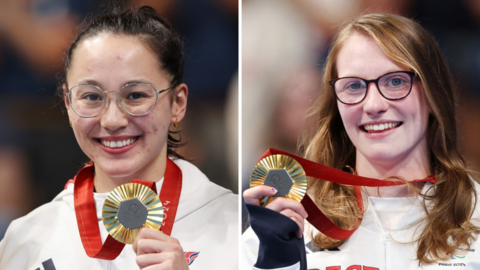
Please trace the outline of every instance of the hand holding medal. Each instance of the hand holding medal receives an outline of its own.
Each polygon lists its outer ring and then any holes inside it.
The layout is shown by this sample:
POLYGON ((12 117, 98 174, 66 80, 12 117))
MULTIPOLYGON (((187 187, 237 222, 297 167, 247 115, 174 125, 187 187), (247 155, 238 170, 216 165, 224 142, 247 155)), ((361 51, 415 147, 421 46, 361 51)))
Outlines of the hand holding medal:
POLYGON ((250 179, 250 188, 260 185, 266 185, 274 188, 279 191, 273 196, 266 196, 260 201, 260 205, 264 206, 268 204, 278 197, 284 197, 299 202, 302 200, 306 192, 307 186, 307 180, 305 172, 300 164, 294 159, 285 155, 279 154, 268 156, 259 161, 252 172, 250 179))
POLYGON ((93 162, 87 165, 75 177, 74 195, 75 209, 81 240, 86 252, 89 257, 107 260, 113 260, 120 254, 126 244, 134 243, 136 237, 143 227, 152 228, 169 238, 173 227, 182 187, 182 173, 180 169, 174 162, 167 158, 164 179, 160 195, 164 204, 168 204, 168 208, 163 208, 161 202, 155 192, 156 188, 156 183, 152 181, 140 180, 132 180, 132 182, 118 187, 111 192, 105 202, 102 211, 102 217, 105 227, 110 234, 103 244, 100 234, 93 197, 93 173, 94 169, 93 162), (162 232, 157 230, 161 228, 162 232))
MULTIPOLYGON (((252 173, 250 183, 252 188, 244 192, 245 202, 251 204, 258 204, 265 206, 271 199, 263 196, 268 196, 272 197, 274 194, 270 189, 258 185, 271 185, 277 182, 282 184, 278 185, 281 189, 284 181, 273 181, 273 176, 278 174, 278 168, 286 170, 289 174, 293 182, 293 177, 300 175, 298 168, 290 159, 292 159, 299 163, 304 175, 327 181, 333 182, 344 185, 355 186, 355 190, 359 207, 363 209, 363 201, 359 186, 379 187, 403 185, 404 182, 397 180, 392 181, 363 177, 344 172, 291 154, 283 151, 271 148, 264 154, 252 173), (268 180, 270 176, 272 180, 268 180)), ((303 219, 300 223, 296 220, 301 210, 306 211, 305 218, 319 231, 331 238, 341 240, 346 240, 354 233, 356 229, 348 230, 341 228, 334 223, 323 213, 309 196, 303 192, 303 199, 295 196, 297 190, 290 189, 286 196, 298 200, 302 207, 295 206, 295 203, 289 202, 285 202, 278 206, 274 204, 278 199, 266 206, 266 207, 290 217, 299 224, 301 230, 303 230, 303 219), (282 212, 284 208, 296 209, 296 215, 287 214, 282 212)), ((435 177, 432 175, 426 178, 411 181, 410 183, 425 182, 435 182, 435 177)), ((286 189, 279 195, 283 195, 287 189, 286 189)), ((283 179, 289 179, 285 177, 283 179)))
POLYGON ((150 266, 160 264, 171 264, 181 268, 178 269, 188 269, 182 248, 178 240, 160 231, 164 217, 164 213, 161 201, 155 192, 149 186, 155 189, 156 185, 153 181, 132 180, 132 183, 125 184, 118 187, 111 192, 105 201, 102 211, 102 219, 106 229, 114 239, 125 244, 133 244, 132 248, 137 255, 137 263, 141 269, 150 266))
POLYGON ((183 270, 188 270, 188 266, 184 254, 183 250, 178 240, 163 233, 163 232, 153 229, 143 228, 137 236, 132 246, 137 256, 136 261, 141 270, 145 268, 152 269, 148 266, 160 265, 165 266, 175 266, 174 269, 183 270))
POLYGON ((306 175, 301 165, 294 159, 288 156, 279 154, 265 157, 258 162, 253 171, 250 178, 250 185, 251 189, 246 190, 243 195, 247 204, 252 204, 264 206, 272 210, 280 213, 290 218, 298 224, 299 228, 297 235, 300 239, 303 233, 304 225, 304 221, 308 215, 303 206, 299 203, 303 198, 305 194, 307 186, 307 182, 306 175))

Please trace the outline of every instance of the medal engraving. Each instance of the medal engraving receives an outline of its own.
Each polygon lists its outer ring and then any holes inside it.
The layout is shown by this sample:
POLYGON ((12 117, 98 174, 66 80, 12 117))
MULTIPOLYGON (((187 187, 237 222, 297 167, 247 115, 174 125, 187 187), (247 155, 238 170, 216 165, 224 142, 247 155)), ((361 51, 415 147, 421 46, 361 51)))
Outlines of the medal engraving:
POLYGON ((140 227, 144 226, 147 219, 148 212, 147 207, 136 198, 127 200, 120 203, 118 214, 118 221, 126 228, 131 230, 140 227))
POLYGON ((250 177, 250 187, 254 187, 260 185, 267 185, 276 188, 278 191, 274 197, 265 197, 260 200, 260 205, 265 206, 277 197, 282 197, 294 200, 300 202, 303 198, 306 192, 307 186, 307 180, 305 172, 300 164, 294 159, 285 155, 276 154, 266 157, 257 163, 250 177))
POLYGON ((162 205, 157 195, 151 189, 144 185, 136 183, 127 183, 116 188, 109 194, 103 206, 102 215, 102 219, 105 227, 110 235, 118 241, 127 244, 132 244, 136 236, 143 227, 156 229, 160 229, 164 218, 164 213, 162 205))
POLYGON ((289 176, 287 171, 284 169, 274 169, 269 171, 267 175, 263 184, 266 185, 276 188, 278 191, 275 195, 275 197, 283 197, 287 195, 290 191, 293 185, 293 181, 291 177, 289 176))

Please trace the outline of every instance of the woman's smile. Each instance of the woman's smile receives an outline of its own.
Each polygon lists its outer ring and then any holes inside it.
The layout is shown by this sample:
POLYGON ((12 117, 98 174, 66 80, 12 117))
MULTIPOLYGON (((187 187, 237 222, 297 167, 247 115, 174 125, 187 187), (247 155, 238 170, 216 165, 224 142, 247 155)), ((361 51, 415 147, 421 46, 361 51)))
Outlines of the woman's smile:
MULTIPOLYGON (((370 82, 364 87, 367 87, 366 95, 361 102, 354 104, 344 104, 337 101, 338 108, 346 131, 356 150, 357 154, 356 163, 357 171, 364 173, 366 167, 370 168, 366 172, 375 171, 376 164, 386 168, 406 168, 409 161, 414 160, 422 160, 422 164, 428 161, 426 134, 429 112, 424 100, 422 83, 414 76, 411 91, 406 97, 396 100, 389 100, 384 97, 378 88, 378 83, 370 82)), ((347 39, 338 56, 337 70, 339 78, 348 77, 355 77, 367 80, 372 80, 376 78, 380 78, 386 74, 411 70, 407 67, 399 64, 388 58, 372 38, 360 33, 354 33, 347 39)), ((400 173, 391 171, 392 175, 400 173)), ((413 168, 409 171, 420 171, 413 168)))
MULTIPOLYGON (((163 174, 159 171, 166 158, 168 130, 174 115, 171 96, 168 91, 158 94, 155 105, 146 115, 138 116, 131 115, 124 110, 118 102, 119 91, 126 85, 139 83, 150 86, 155 90, 169 88, 169 76, 158 70, 159 63, 155 55, 134 37, 117 36, 112 34, 103 34, 84 40, 77 48, 73 57, 72 65, 68 73, 67 81, 70 86, 81 84, 95 85, 95 88, 84 88, 92 91, 88 97, 92 96, 95 89, 95 99, 100 95, 98 89, 107 93, 109 103, 96 115, 92 117, 82 117, 67 106, 73 129, 80 147, 95 164, 96 177, 105 177, 114 178, 121 182, 128 182, 133 178, 139 179, 160 180, 163 174)), ((81 100, 88 106, 90 100, 81 100)), ((144 96, 137 95, 132 97, 140 98, 144 96)))
POLYGON ((381 133, 398 127, 404 123, 400 121, 396 122, 397 121, 393 122, 372 123, 363 124, 358 127, 367 133, 381 133))
POLYGON ((142 136, 110 136, 108 137, 94 138, 97 142, 102 150, 109 154, 122 154, 132 149, 136 146, 137 142, 142 136))

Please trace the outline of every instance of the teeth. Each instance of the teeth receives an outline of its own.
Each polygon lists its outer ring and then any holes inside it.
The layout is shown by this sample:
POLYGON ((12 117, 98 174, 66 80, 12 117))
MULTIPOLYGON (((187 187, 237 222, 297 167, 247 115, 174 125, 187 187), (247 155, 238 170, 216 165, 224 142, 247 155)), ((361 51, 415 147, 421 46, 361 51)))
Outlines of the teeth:
POLYGON ((107 141, 101 140, 101 143, 105 146, 111 148, 119 148, 124 147, 133 143, 137 140, 135 139, 126 139, 128 140, 118 141, 107 141))
POLYGON ((363 126, 366 131, 382 131, 384 130, 393 128, 398 126, 402 122, 389 122, 391 123, 386 123, 371 125, 365 125, 363 126))

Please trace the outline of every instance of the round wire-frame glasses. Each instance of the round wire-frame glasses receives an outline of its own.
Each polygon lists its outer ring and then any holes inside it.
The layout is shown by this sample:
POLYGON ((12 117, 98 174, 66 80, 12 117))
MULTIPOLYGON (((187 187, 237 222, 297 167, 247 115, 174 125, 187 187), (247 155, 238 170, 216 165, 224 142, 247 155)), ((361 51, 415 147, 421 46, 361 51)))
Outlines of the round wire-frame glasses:
POLYGON ((373 80, 368 80, 356 77, 345 77, 339 78, 329 81, 336 97, 341 103, 349 105, 357 104, 363 101, 368 93, 368 85, 373 82, 377 87, 377 89, 384 98, 388 100, 399 100, 405 98, 410 94, 413 84, 413 80, 416 75, 416 73, 412 71, 397 71, 384 74, 373 80), (399 83, 397 85, 393 82, 399 83))
POLYGON ((117 102, 124 112, 133 116, 142 116, 148 114, 155 106, 158 100, 158 95, 169 90, 174 89, 174 86, 158 91, 151 85, 146 83, 131 83, 124 85, 119 91, 105 91, 93 84, 77 84, 70 88, 66 95, 68 99, 70 106, 75 113, 82 117, 89 118, 94 117, 101 113, 106 104, 108 105, 108 99, 106 93, 113 92, 118 92, 117 102), (131 112, 126 107, 137 107, 142 106, 147 109, 140 110, 140 113, 131 112), (93 111, 96 113, 89 113, 85 114, 86 110, 87 107, 89 111, 93 111), (79 105, 80 100, 83 100, 81 105, 79 105))

